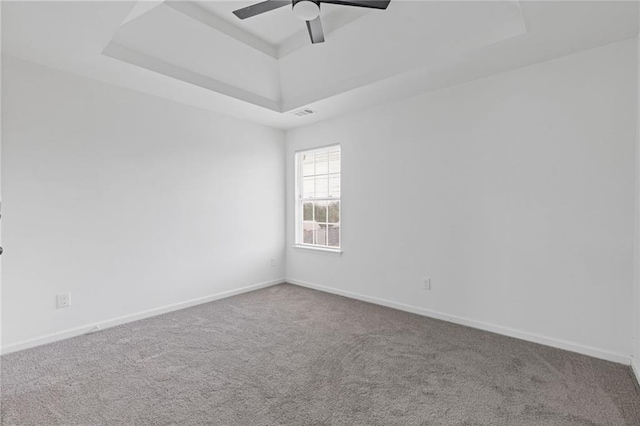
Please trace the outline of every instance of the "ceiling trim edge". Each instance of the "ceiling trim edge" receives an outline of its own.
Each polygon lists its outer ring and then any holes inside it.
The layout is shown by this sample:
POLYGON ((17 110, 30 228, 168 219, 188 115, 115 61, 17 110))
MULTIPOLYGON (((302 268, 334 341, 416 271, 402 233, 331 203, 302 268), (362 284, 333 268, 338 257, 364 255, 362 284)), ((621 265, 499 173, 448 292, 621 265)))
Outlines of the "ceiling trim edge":
POLYGON ((149 70, 175 78, 194 85, 262 107, 279 113, 283 112, 279 101, 275 101, 203 75, 174 65, 116 43, 111 41, 102 52, 102 54, 149 70))

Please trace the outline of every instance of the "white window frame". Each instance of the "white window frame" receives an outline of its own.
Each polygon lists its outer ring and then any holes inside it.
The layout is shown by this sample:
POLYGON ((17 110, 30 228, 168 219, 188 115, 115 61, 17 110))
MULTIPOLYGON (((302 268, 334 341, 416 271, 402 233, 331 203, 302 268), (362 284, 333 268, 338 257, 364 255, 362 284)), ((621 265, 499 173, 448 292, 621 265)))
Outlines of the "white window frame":
POLYGON ((294 247, 316 251, 342 254, 342 210, 343 206, 341 198, 342 194, 342 151, 339 143, 329 145, 296 151, 294 153, 294 160, 295 168, 294 172, 295 184, 295 198, 294 202, 295 206, 295 237, 294 247), (311 201, 303 199, 303 171, 302 169, 303 165, 301 159, 302 155, 325 150, 338 147, 340 151, 340 197, 332 197, 314 198, 313 201, 339 201, 340 210, 339 211, 339 247, 333 247, 303 243, 303 208, 305 201, 311 201))

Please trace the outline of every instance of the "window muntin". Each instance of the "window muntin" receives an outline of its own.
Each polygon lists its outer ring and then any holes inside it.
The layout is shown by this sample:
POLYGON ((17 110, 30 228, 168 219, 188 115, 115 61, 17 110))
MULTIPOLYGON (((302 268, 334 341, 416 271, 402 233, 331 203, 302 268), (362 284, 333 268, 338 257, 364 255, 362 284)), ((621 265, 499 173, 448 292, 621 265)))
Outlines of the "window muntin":
POLYGON ((336 145, 324 148, 300 152, 296 153, 296 244, 328 249, 339 249, 341 241, 340 228, 340 147, 336 145))

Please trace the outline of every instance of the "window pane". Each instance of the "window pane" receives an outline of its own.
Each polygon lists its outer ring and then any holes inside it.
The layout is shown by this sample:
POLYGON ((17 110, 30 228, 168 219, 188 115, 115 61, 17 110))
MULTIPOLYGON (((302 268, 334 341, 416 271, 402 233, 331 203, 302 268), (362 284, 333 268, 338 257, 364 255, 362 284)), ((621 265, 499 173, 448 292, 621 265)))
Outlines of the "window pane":
POLYGON ((315 153, 315 175, 325 174, 329 173, 328 172, 328 158, 329 160, 328 153, 325 151, 315 153))
POLYGON ((316 244, 326 246, 327 244, 327 225, 325 224, 319 224, 319 226, 316 232, 316 244))
POLYGON ((333 175, 329 175, 329 188, 328 195, 332 197, 340 197, 340 174, 331 174, 333 175))
POLYGON ((313 219, 313 204, 311 203, 304 203, 303 208, 303 220, 306 221, 312 221, 313 219))
POLYGON ((327 245, 331 247, 339 247, 340 245, 340 227, 339 223, 337 224, 329 224, 328 235, 328 243, 327 245))
POLYGON ((327 222, 327 207, 326 202, 316 202, 315 205, 315 222, 320 223, 318 224, 323 224, 327 222))
POLYGON ((339 173, 340 171, 340 152, 339 148, 333 148, 329 153, 329 168, 328 172, 331 173, 339 173))
POLYGON ((320 198, 324 198, 328 197, 329 193, 328 192, 328 176, 324 175, 326 176, 316 176, 315 179, 315 197, 320 198))
POLYGON ((303 243, 308 244, 313 244, 314 242, 314 228, 315 222, 308 221, 310 222, 303 222, 303 243))
POLYGON ((313 244, 313 231, 303 231, 303 243, 306 244, 313 244))
POLYGON ((331 223, 339 223, 340 219, 340 209, 339 202, 331 202, 328 206, 328 222, 331 223))
POLYGON ((315 196, 314 185, 314 177, 306 177, 304 178, 303 179, 303 198, 312 198, 315 196))
POLYGON ((302 162, 303 166, 303 176, 312 176, 314 173, 314 169, 315 155, 313 154, 302 154, 302 158, 303 158, 302 162))

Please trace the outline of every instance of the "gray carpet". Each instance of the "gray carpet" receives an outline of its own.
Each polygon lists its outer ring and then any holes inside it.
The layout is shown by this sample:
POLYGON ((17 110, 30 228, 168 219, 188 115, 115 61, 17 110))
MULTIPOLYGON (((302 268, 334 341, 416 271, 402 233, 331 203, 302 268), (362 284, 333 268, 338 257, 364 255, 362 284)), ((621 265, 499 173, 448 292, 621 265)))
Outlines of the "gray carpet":
POLYGON ((2 424, 64 425, 206 425, 424 425, 460 424, 471 425, 640 425, 640 393, 628 367, 436 320, 285 284, 159 316, 2 357, 2 424))

